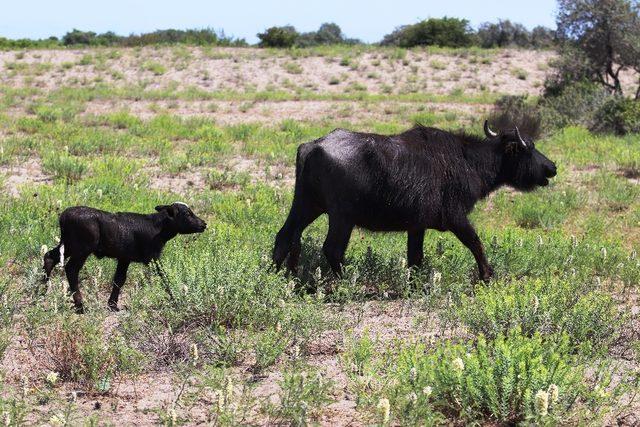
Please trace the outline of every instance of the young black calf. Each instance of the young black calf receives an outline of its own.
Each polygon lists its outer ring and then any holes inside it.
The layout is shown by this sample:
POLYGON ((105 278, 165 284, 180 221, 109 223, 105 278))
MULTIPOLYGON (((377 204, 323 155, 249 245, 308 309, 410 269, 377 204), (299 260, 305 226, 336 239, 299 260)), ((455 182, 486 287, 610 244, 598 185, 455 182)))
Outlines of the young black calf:
POLYGON ((133 213, 111 213, 84 206, 71 207, 62 212, 59 219, 61 234, 60 244, 44 255, 45 280, 49 279, 51 272, 61 259, 69 259, 64 268, 77 312, 83 312, 83 304, 78 282, 79 273, 89 255, 93 254, 98 258, 107 257, 117 259, 118 263, 114 277, 112 291, 108 301, 108 307, 113 311, 118 311, 117 305, 120 291, 125 281, 128 267, 131 262, 140 262, 146 264, 159 258, 166 242, 179 234, 201 233, 206 229, 206 223, 194 214, 186 204, 178 202, 169 205, 156 206, 156 213, 146 215, 133 213))

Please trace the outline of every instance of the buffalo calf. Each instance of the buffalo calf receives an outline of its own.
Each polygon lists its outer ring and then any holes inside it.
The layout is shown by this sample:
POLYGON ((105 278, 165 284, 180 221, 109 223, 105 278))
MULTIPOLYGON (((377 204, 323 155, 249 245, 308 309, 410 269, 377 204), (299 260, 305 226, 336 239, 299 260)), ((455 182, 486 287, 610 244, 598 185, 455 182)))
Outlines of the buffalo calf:
POLYGON ((77 312, 83 312, 83 303, 78 281, 79 272, 88 257, 92 254, 99 258, 107 257, 117 259, 117 266, 113 281, 113 287, 107 306, 113 311, 118 311, 118 300, 121 289, 125 281, 129 264, 133 262, 148 263, 159 258, 166 243, 178 234, 202 233, 205 229, 207 224, 194 214, 186 204, 179 202, 168 205, 156 206, 156 213, 146 215, 134 213, 112 213, 84 206, 71 207, 62 212, 59 218, 59 224, 61 233, 60 244, 45 254, 44 259, 45 280, 48 280, 54 267, 62 260, 68 259, 64 267, 77 312))

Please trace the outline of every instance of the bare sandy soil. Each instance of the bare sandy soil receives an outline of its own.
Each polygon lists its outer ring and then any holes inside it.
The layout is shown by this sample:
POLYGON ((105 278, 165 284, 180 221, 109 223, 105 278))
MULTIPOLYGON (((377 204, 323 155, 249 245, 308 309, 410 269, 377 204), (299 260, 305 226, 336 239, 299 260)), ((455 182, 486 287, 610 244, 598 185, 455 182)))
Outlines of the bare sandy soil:
POLYGON ((281 54, 275 55, 259 49, 215 48, 216 49, 147 47, 142 49, 38 50, 21 53, 13 51, 0 52, 0 84, 16 87, 35 87, 51 90, 64 86, 80 87, 102 82, 121 87, 136 85, 151 89, 178 89, 196 88, 207 91, 267 91, 278 90, 292 92, 299 88, 319 93, 342 93, 346 91, 365 90, 369 93, 409 93, 418 91, 444 95, 456 89, 469 93, 488 91, 516 94, 538 93, 554 53, 522 50, 504 50, 480 55, 472 53, 461 55, 410 51, 402 58, 395 57, 390 51, 371 52, 337 57, 315 56, 296 58, 281 54))

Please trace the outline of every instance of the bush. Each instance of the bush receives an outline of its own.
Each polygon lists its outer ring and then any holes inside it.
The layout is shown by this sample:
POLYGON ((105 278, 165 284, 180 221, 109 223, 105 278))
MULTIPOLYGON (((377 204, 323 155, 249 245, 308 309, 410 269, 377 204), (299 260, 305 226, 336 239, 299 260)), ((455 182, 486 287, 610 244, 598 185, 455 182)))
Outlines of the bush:
POLYGON ((500 20, 496 23, 483 23, 478 30, 477 35, 480 46, 485 48, 513 46, 526 47, 530 46, 531 42, 531 35, 527 29, 521 24, 515 23, 515 24, 508 20, 500 20))
POLYGON ((590 285, 580 284, 574 280, 539 279, 535 280, 515 281, 509 283, 494 283, 489 286, 477 288, 475 298, 463 296, 462 301, 453 314, 476 335, 482 334, 488 339, 493 339, 517 327, 525 335, 566 333, 572 350, 582 349, 587 355, 592 351, 606 351, 611 343, 617 338, 619 327, 624 320, 617 311, 615 301, 609 296, 597 290, 592 290, 590 285))
POLYGON ((380 45, 394 45, 402 47, 427 46, 432 45, 444 47, 463 47, 471 45, 473 40, 473 34, 468 21, 463 19, 445 17, 443 18, 431 18, 412 25, 404 26, 397 29, 392 33, 385 36, 380 45))
POLYGON ((296 45, 300 47, 308 47, 321 45, 350 44, 362 43, 359 40, 346 38, 342 32, 341 28, 336 23, 323 23, 316 32, 301 33, 296 41, 296 45))
POLYGON ((476 343, 460 344, 447 343, 430 352, 421 344, 400 350, 395 375, 387 392, 393 413, 401 423, 417 424, 426 419, 435 419, 437 414, 447 415, 464 423, 496 422, 500 424, 513 425, 525 422, 547 425, 552 425, 579 413, 578 420, 596 419, 604 413, 607 406, 612 405, 625 387, 619 387, 611 395, 597 392, 607 387, 610 382, 605 374, 607 368, 596 368, 592 372, 595 385, 586 380, 588 366, 571 354, 569 340, 566 335, 558 335, 545 340, 539 333, 528 338, 515 329, 504 335, 498 335, 494 341, 487 341, 482 335, 476 343), (590 412, 582 405, 594 409, 590 412))
POLYGON ((540 110, 542 121, 544 128, 562 128, 568 126, 583 126, 589 128, 593 128, 596 121, 596 117, 599 110, 610 96, 605 89, 593 83, 584 82, 574 83, 567 86, 557 95, 553 96, 548 95, 543 98, 540 103, 540 110))
POLYGON ((260 40, 259 46, 264 47, 289 48, 295 44, 299 36, 299 34, 293 26, 274 27, 276 26, 268 28, 264 33, 258 33, 257 35, 260 40))
POLYGON ((596 114, 593 129, 599 131, 612 132, 621 135, 640 132, 640 100, 634 100, 622 97, 614 96, 602 104, 596 114))

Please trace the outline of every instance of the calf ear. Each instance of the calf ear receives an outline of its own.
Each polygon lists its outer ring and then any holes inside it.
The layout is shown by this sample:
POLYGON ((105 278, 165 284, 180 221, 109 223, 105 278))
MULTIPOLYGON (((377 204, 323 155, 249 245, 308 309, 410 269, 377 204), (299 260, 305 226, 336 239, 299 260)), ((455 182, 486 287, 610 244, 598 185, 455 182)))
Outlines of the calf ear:
POLYGON ((155 207, 155 210, 159 212, 164 211, 166 211, 170 217, 174 218, 175 212, 173 206, 169 205, 160 205, 155 207))

